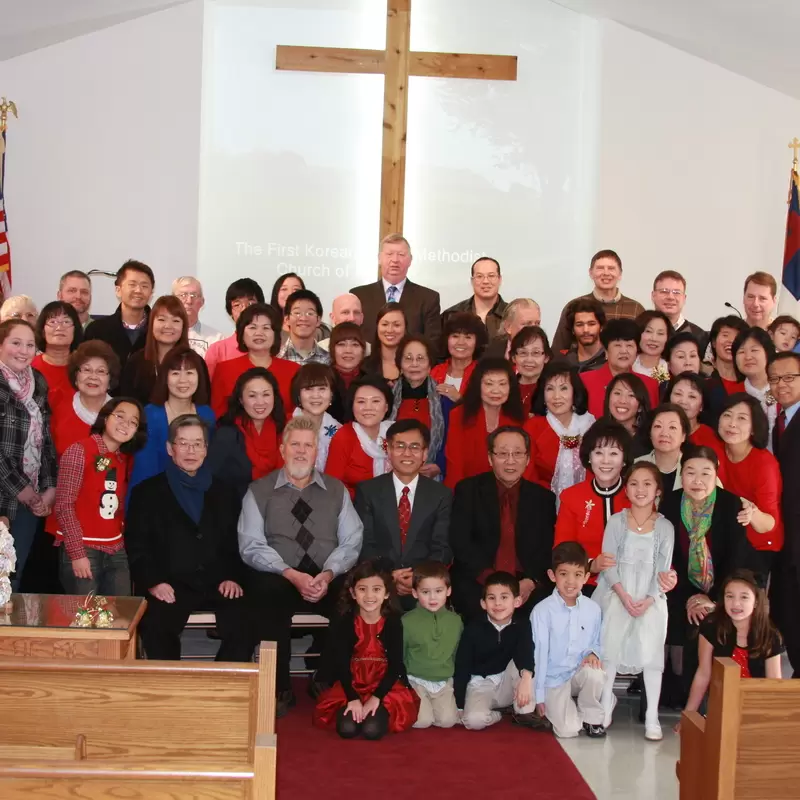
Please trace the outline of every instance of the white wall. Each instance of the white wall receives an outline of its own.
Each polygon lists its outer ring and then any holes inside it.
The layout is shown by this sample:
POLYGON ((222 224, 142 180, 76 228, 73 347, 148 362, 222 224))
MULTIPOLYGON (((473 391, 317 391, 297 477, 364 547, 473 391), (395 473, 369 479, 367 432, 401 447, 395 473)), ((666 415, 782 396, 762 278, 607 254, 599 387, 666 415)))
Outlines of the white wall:
POLYGON ((596 246, 614 248, 622 255, 625 272, 623 291, 648 305, 653 277, 663 269, 677 269, 689 279, 686 318, 707 326, 718 316, 728 313, 722 304, 727 300, 741 308, 743 278, 754 270, 767 270, 780 279, 785 232, 786 202, 791 156, 787 143, 800 132, 800 102, 733 73, 612 22, 601 23, 601 101, 596 246))
MULTIPOLYGON (((115 271, 128 257, 143 260, 156 270, 158 293, 168 293, 172 278, 195 269, 198 217, 198 182, 203 6, 199 0, 11 59, 0 63, 1 92, 18 103, 20 118, 9 123, 5 194, 9 219, 15 292, 31 294, 40 305, 54 298, 59 275, 71 268, 115 271)), ((107 314, 116 306, 111 279, 95 278, 96 311, 107 314)))

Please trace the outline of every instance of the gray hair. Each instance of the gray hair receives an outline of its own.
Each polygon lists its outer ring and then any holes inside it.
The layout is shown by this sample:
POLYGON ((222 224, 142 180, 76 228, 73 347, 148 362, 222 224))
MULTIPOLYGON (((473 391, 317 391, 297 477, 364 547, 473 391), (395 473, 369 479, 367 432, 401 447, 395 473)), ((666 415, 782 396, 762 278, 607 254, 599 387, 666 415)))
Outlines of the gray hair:
POLYGON ((38 317, 38 310, 32 298, 26 295, 19 294, 9 297, 4 301, 0 307, 0 321, 10 318, 13 313, 22 313, 23 309, 30 308, 38 317))
POLYGON ((181 414, 171 422, 168 429, 168 440, 171 444, 175 442, 180 431, 187 427, 192 427, 196 426, 202 428, 205 444, 208 445, 209 441, 209 427, 206 421, 196 414, 181 414))
POLYGON ((523 308, 535 308, 540 311, 541 311, 539 304, 534 300, 530 298, 517 298, 508 303, 502 317, 502 321, 504 324, 511 321, 515 318, 517 311, 523 308))
POLYGON ((317 431, 317 427, 313 420, 303 415, 298 415, 289 421, 284 428, 282 436, 282 441, 285 445, 293 431, 308 431, 314 434, 316 444, 317 431))
POLYGON ((171 289, 173 294, 176 295, 180 288, 187 283, 196 283, 200 289, 201 297, 203 293, 202 285, 198 278, 191 276, 182 276, 175 279, 172 283, 171 289))

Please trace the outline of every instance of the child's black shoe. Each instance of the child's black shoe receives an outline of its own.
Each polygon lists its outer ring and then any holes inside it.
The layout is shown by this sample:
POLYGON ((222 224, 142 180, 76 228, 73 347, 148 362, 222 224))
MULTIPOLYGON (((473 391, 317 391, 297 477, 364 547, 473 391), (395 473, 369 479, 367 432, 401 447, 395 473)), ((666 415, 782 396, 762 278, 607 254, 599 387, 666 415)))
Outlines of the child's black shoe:
POLYGON ((584 731, 588 737, 593 738, 601 738, 606 736, 606 728, 602 725, 592 725, 588 723, 583 723, 583 727, 584 731))

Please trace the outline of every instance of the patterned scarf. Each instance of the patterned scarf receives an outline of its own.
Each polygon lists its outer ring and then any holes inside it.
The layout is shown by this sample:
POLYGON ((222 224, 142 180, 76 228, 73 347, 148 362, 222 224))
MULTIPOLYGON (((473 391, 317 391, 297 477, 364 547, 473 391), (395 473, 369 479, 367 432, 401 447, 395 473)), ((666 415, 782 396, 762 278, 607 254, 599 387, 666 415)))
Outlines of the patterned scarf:
POLYGON ((34 398, 35 382, 32 368, 28 367, 21 373, 17 373, 0 360, 0 372, 8 384, 15 397, 25 408, 30 418, 23 454, 23 471, 34 490, 38 492, 38 485, 44 435, 43 419, 41 411, 34 398))
POLYGON ((714 583, 714 570, 707 538, 707 534, 710 529, 716 498, 716 486, 700 509, 695 509, 688 496, 683 492, 681 503, 681 519, 689 537, 688 568, 688 577, 695 586, 705 593, 709 592, 714 583))
POLYGON ((581 415, 573 414, 569 426, 565 428, 552 413, 548 411, 546 418, 553 431, 559 436, 559 449, 551 484, 551 488, 556 497, 558 504, 561 491, 583 481, 586 476, 586 472, 580 460, 579 449, 583 435, 595 421, 594 416, 588 413, 581 415))
POLYGON ((392 470, 388 457, 386 438, 386 433, 393 422, 390 420, 385 420, 380 423, 378 436, 376 440, 371 439, 367 433, 359 423, 353 421, 352 425, 361 446, 364 451, 373 461, 373 477, 377 477, 392 470))
MULTIPOLYGON (((429 376, 426 381, 419 389, 425 391, 428 399, 428 404, 431 421, 431 439, 428 454, 427 463, 434 463, 444 443, 444 419, 441 402, 441 397, 437 391, 435 381, 429 376)), ((393 405, 390 417, 392 421, 396 420, 402 400, 415 396, 411 393, 419 390, 412 389, 405 379, 401 378, 393 385, 393 405)))

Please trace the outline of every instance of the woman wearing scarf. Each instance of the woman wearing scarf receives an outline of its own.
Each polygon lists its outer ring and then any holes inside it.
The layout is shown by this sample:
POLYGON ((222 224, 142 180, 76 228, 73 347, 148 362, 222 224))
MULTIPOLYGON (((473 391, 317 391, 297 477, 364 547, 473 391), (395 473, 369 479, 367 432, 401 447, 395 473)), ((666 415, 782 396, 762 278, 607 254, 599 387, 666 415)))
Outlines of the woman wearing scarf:
POLYGON ((585 388, 579 377, 577 368, 569 366, 565 361, 558 360, 547 363, 542 372, 532 404, 534 416, 526 421, 525 428, 531 437, 531 458, 525 477, 553 491, 558 501, 562 491, 585 480, 586 471, 580 457, 580 446, 583 436, 595 421, 594 417, 587 412, 588 396, 585 388))
POLYGON ((736 519, 742 508, 742 500, 736 495, 717 486, 719 460, 712 448, 688 446, 682 462, 680 490, 666 493, 659 510, 673 525, 675 532, 673 567, 678 577, 677 586, 667 595, 669 614, 667 646, 683 649, 682 654, 674 653, 672 659, 673 672, 682 676, 683 695, 686 696, 697 665, 697 634, 699 625, 721 600, 719 590, 725 578, 735 569, 758 567, 758 561, 754 550, 748 542, 744 526, 736 519))
POLYGON ((335 382, 333 370, 329 366, 319 363, 310 363, 302 366, 292 379, 291 390, 292 403, 296 406, 292 416, 304 416, 312 420, 318 433, 318 445, 315 467, 320 474, 325 472, 330 444, 334 435, 342 424, 328 412, 332 401, 335 382))
POLYGON ((196 414, 184 414, 170 422, 167 447, 170 457, 164 472, 143 481, 131 493, 126 534, 126 541, 131 573, 137 593, 147 597, 148 605, 139 627, 146 656, 151 659, 176 660, 180 659, 180 635, 191 613, 199 608, 214 611, 221 645, 216 657, 220 661, 251 661, 254 645, 242 600, 241 575, 243 568, 238 552, 237 525, 241 503, 234 487, 213 476, 205 460, 209 438, 209 425, 196 414))
POLYGON ((383 378, 373 375, 354 381, 351 386, 349 408, 353 421, 342 426, 331 441, 325 473, 342 481, 350 493, 351 499, 355 497, 355 488, 358 483, 391 471, 387 450, 386 433, 392 422, 388 417, 393 401, 392 390, 383 378))
POLYGON ((278 446, 285 422, 285 412, 278 381, 268 369, 254 367, 241 374, 235 384, 226 413, 221 417, 208 453, 208 465, 213 475, 221 480, 234 486, 241 501, 252 482, 283 466, 283 460, 278 446))
POLYGON ((329 349, 334 376, 334 391, 330 411, 331 415, 341 422, 350 421, 347 403, 351 383, 367 374, 362 365, 368 349, 359 325, 353 322, 342 322, 333 328, 329 342, 329 349))
POLYGON ((13 318, 0 323, 0 408, 4 409, 0 417, 0 516, 8 518, 17 556, 16 571, 10 585, 16 592, 41 518, 50 514, 55 500, 56 472, 56 456, 50 430, 50 409, 47 399, 48 386, 44 377, 30 366, 36 351, 34 327, 29 323, 13 318))
POLYGON ((401 373, 400 379, 394 383, 391 420, 416 419, 426 426, 431 434, 427 461, 419 472, 426 477, 440 480, 445 467, 444 448, 447 432, 447 420, 453 404, 447 397, 439 392, 436 381, 430 376, 433 362, 430 344, 423 336, 410 335, 405 337, 398 347, 396 355, 396 363, 401 373))

